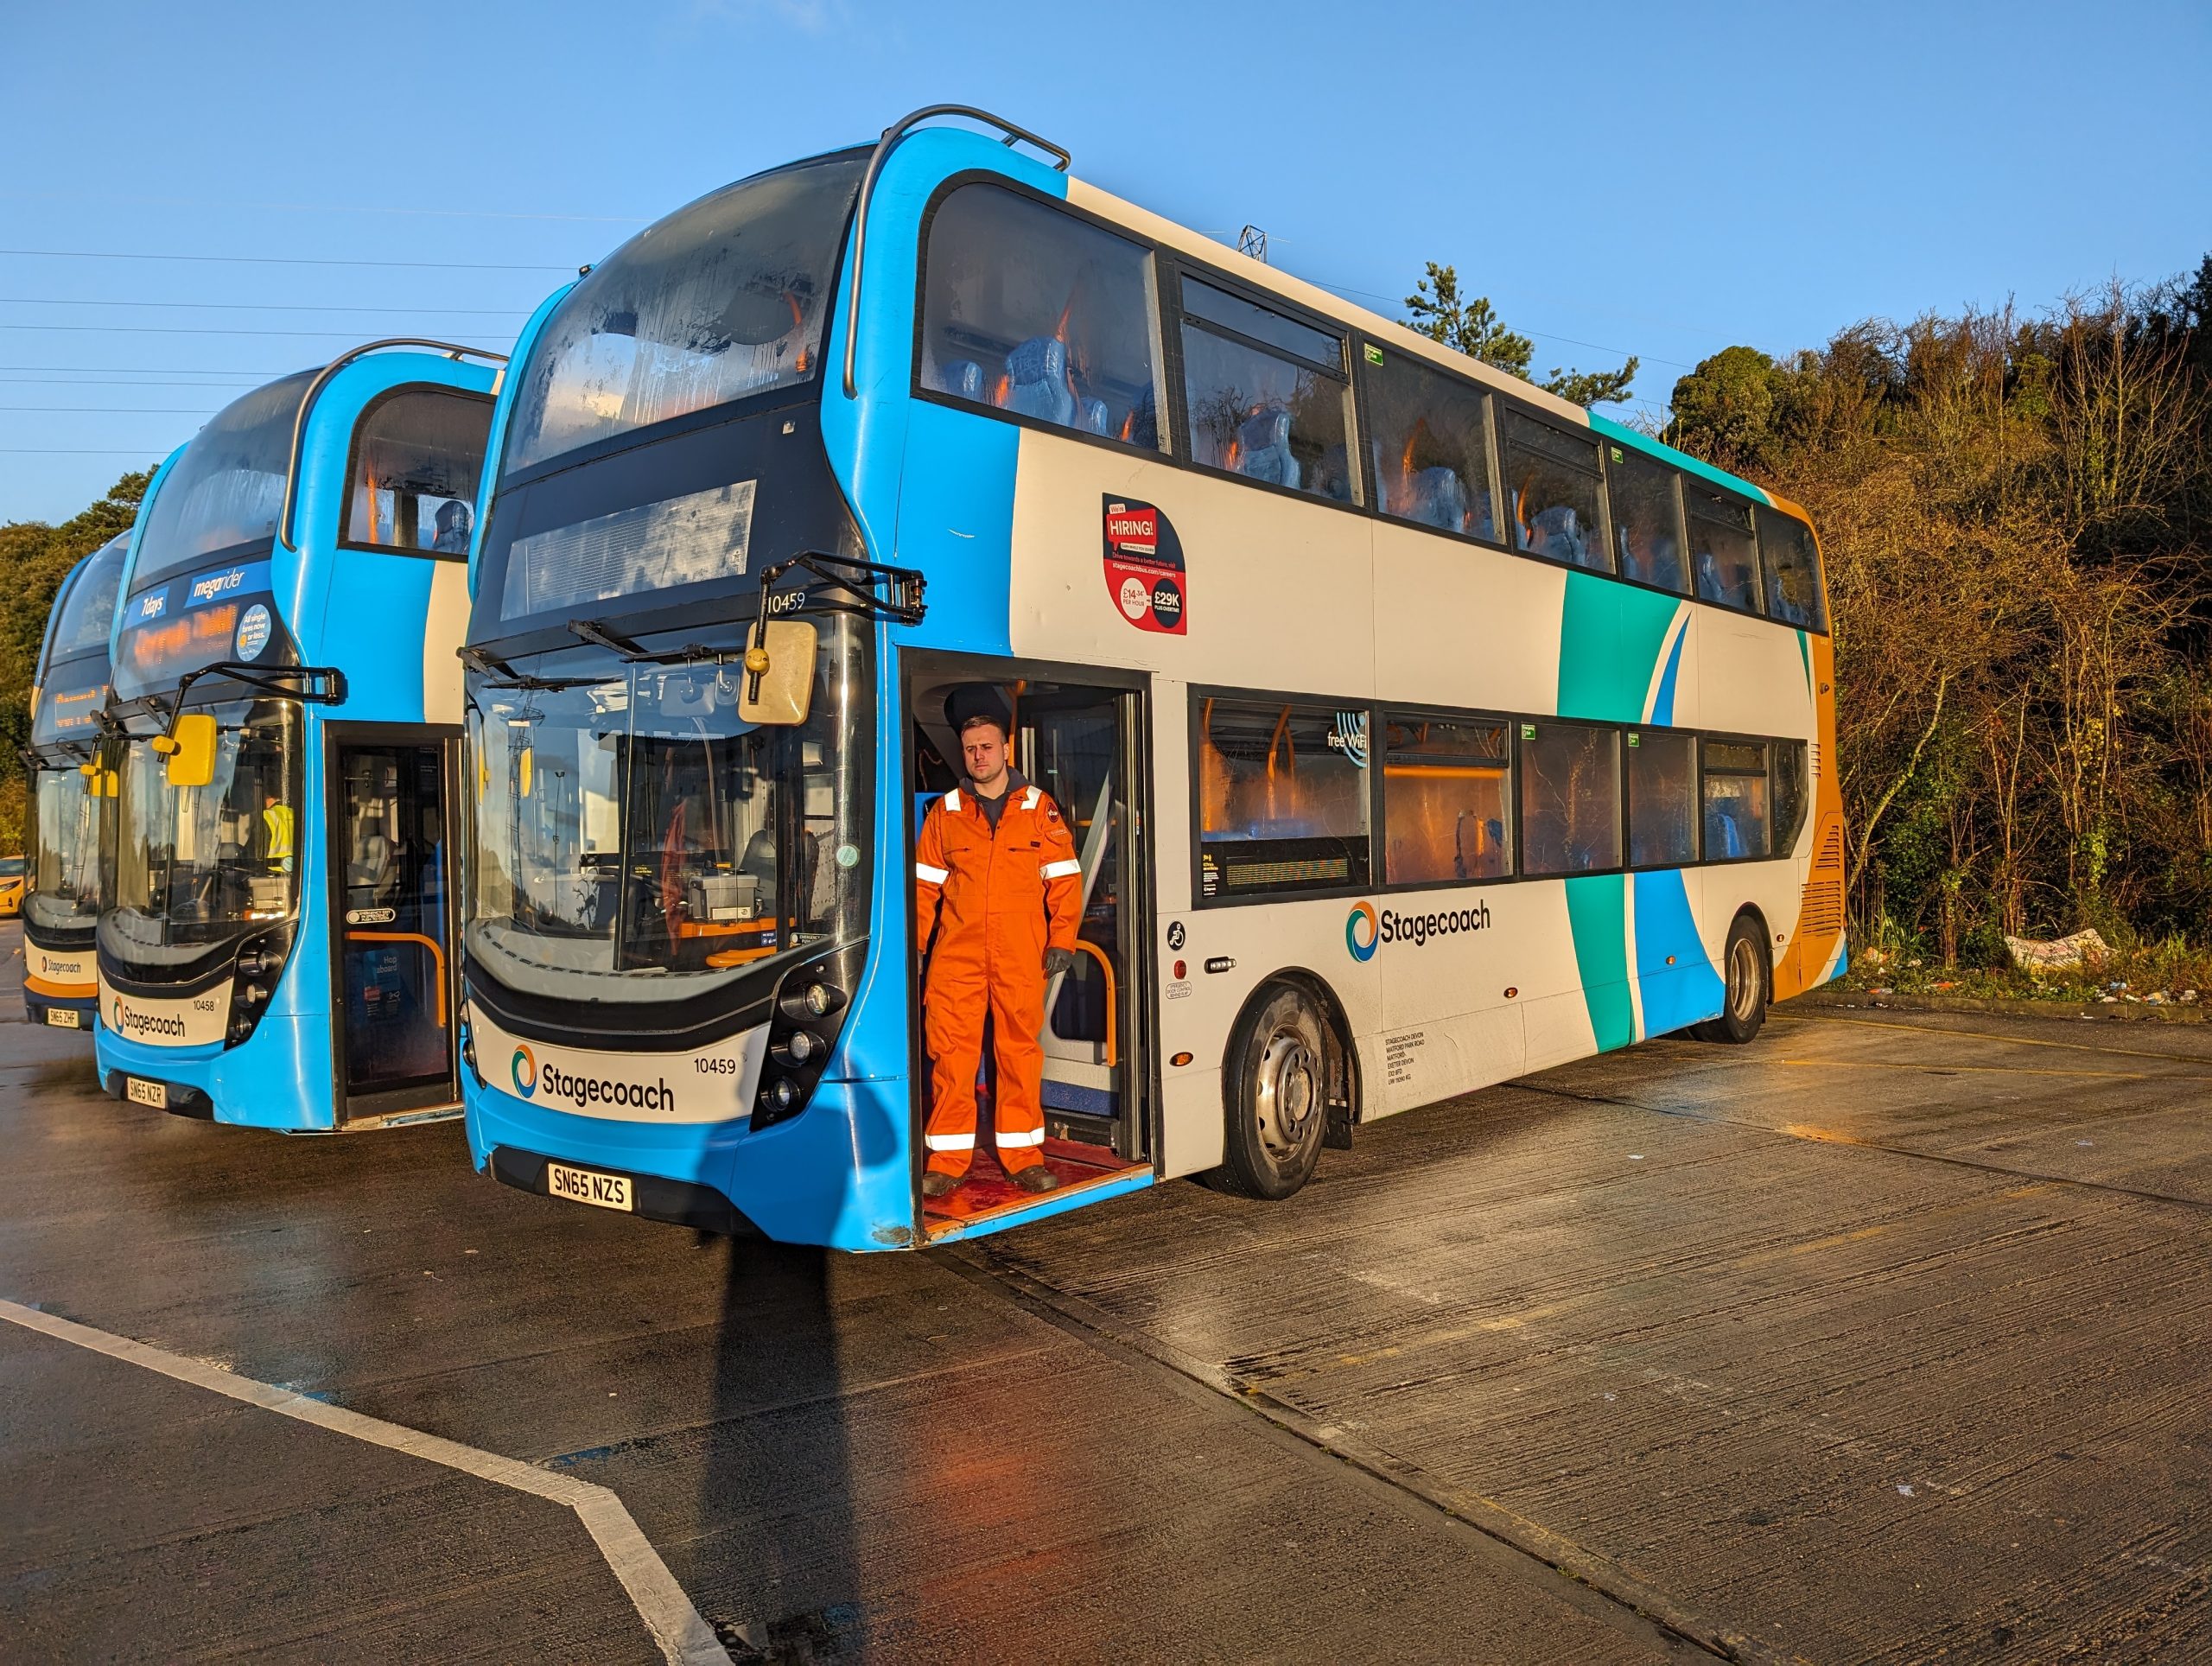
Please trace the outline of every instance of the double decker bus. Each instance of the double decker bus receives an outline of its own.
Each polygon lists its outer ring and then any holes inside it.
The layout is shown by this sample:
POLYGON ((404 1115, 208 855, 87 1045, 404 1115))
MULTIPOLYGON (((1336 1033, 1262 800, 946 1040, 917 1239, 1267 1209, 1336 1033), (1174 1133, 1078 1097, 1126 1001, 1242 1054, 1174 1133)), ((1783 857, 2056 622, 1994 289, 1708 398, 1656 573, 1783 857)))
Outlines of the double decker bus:
POLYGON ((497 470, 473 568, 467 711, 474 836, 465 936, 467 1126, 474 1160, 507 1184, 591 1205, 861 1251, 1000 1230, 1186 1174, 1250 1197, 1284 1198, 1375 1119, 1665 1031, 1748 1040, 1768 1005, 1840 971, 1843 879, 1829 635, 1814 534, 1790 504, 1076 180, 1059 148, 972 108, 934 106, 862 146, 753 175, 658 221, 544 305, 524 333, 494 426, 497 470), (980 681, 1011 707, 1015 765, 1065 811, 1081 864, 1080 953, 1045 997, 1046 1193, 1014 1188, 983 1153, 949 1197, 919 1190, 927 1103, 912 853, 923 808, 957 782, 947 691, 980 681))
POLYGON ((24 995, 30 1022, 89 1031, 97 1021, 97 997, 93 963, 94 932, 100 905, 100 823, 107 784, 94 760, 109 682, 109 639, 129 536, 124 533, 80 560, 63 580, 49 616, 31 695, 31 734, 23 760, 30 803, 22 911, 25 967, 24 995))
POLYGON ((460 830, 454 825, 467 565, 499 356, 429 341, 376 341, 241 396, 168 460, 153 483, 133 537, 113 638, 113 685, 104 751, 118 782, 97 945, 99 1070, 111 1094, 178 1114, 296 1132, 359 1129, 457 1114, 452 926, 460 830))

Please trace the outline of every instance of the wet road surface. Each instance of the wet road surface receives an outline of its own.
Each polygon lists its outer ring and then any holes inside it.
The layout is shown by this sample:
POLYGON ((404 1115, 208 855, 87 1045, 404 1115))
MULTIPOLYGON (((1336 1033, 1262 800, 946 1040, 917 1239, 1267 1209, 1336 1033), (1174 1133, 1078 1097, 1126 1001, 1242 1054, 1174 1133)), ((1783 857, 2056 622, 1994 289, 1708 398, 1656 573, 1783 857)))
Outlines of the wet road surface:
MULTIPOLYGON (((472 1175, 454 1124, 317 1141, 212 1127, 109 1101, 92 1082, 89 1040, 22 1025, 14 928, 0 1001, 0 1298, 613 1492, 733 1657, 1611 1660, 2192 1659, 2211 1653, 2212 1037, 2203 1028, 1844 1014, 1783 1015, 1748 1050, 1664 1040, 1376 1125, 1288 1205, 1246 1204, 1182 1183, 955 1251, 857 1259, 720 1240, 517 1194, 472 1175)), ((10 1323, 0 1323, 0 1657, 659 1659, 663 1651, 575 1512, 551 1502, 10 1323)))

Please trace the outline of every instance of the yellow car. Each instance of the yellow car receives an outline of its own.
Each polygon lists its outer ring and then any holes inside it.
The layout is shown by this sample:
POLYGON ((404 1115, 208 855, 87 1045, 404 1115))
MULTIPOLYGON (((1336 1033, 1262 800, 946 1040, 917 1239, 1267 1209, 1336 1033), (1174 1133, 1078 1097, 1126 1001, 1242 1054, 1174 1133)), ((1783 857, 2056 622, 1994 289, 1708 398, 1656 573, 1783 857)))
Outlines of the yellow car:
POLYGON ((24 856, 0 857, 0 919, 20 918, 25 888, 26 862, 24 856))

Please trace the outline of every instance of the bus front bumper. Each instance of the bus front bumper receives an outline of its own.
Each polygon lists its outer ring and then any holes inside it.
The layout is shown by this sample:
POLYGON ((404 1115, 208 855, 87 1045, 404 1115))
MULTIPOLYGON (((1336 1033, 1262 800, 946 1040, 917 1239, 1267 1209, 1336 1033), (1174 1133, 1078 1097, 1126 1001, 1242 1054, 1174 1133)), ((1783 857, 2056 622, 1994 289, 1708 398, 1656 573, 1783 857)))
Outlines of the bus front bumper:
POLYGON ((272 1013, 261 1019, 250 1039, 234 1046, 167 1047, 126 1040, 109 1027, 99 1031, 98 1060, 103 1084, 112 1097, 153 1106, 155 1088, 162 1091, 161 1108, 180 1115, 284 1132, 328 1132, 335 1129, 328 1019, 272 1013))

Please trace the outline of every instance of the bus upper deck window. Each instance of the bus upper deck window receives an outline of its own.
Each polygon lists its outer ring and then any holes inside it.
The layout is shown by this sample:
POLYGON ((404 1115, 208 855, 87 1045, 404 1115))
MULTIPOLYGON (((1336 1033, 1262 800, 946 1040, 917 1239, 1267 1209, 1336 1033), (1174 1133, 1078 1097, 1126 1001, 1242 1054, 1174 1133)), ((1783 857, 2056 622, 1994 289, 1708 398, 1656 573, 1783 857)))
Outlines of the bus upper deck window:
POLYGON ((1683 486, 1696 591, 1700 600, 1756 613, 1758 607, 1758 567, 1749 506, 1686 480, 1683 486))
POLYGON ((468 553, 493 406, 486 398, 443 391, 403 389, 377 400, 362 417, 356 431, 343 541, 347 546, 409 550, 464 559, 468 553))
POLYGON ((1503 486, 1517 549, 1552 560, 1601 571, 1613 570, 1600 531, 1599 454, 1596 442, 1586 436, 1570 435, 1509 410, 1503 420, 1503 486))
POLYGON ((1155 383, 1150 256, 1142 247, 1041 202, 994 186, 976 183, 957 189, 938 207, 930 223, 924 283, 924 323, 918 378, 920 388, 1092 436, 1160 450, 1165 441, 1155 383))
POLYGON ((1759 547, 1765 579, 1766 612, 1770 618, 1810 630, 1825 631, 1827 624, 1820 572, 1810 527, 1785 512, 1763 506, 1757 512, 1759 547))
POLYGON ((1369 409, 1372 422, 1368 447, 1375 500, 1382 512, 1395 518, 1485 539, 1497 539, 1486 395, 1480 388, 1423 365, 1410 356, 1370 344, 1366 348, 1369 409))
POLYGON ((1675 470, 1624 447, 1611 448, 1611 507, 1622 576, 1681 595, 1690 588, 1675 470))
POLYGON ((1272 484, 1344 502, 1356 500, 1348 441, 1350 388, 1340 338, 1186 277, 1182 284, 1184 375, 1193 461, 1272 484))

